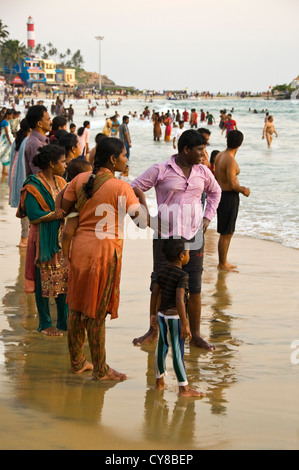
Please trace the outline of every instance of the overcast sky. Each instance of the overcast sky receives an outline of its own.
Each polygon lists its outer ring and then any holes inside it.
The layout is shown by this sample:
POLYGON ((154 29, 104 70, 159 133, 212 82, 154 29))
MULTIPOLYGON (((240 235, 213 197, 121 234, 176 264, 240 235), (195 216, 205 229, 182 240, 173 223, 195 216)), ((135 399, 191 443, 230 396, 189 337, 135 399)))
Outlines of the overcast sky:
POLYGON ((51 41, 60 53, 69 48, 74 52, 80 49, 84 59, 84 68, 88 71, 99 72, 99 46, 95 36, 102 35, 101 71, 119 85, 132 86, 141 89, 183 89, 215 92, 253 91, 263 91, 278 84, 290 82, 299 75, 299 36, 298 32, 299 4, 298 0, 211 0, 116 0, 112 1, 90 0, 52 0, 48 2, 37 0, 2 0, 0 18, 8 27, 11 39, 17 39, 27 45, 27 17, 32 15, 35 25, 35 41, 44 45, 51 41))

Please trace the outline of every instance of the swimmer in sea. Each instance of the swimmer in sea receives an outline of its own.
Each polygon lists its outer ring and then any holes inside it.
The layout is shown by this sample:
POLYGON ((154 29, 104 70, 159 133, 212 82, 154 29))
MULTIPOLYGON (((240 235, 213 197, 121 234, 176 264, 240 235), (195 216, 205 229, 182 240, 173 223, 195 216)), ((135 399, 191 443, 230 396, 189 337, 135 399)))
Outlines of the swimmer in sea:
POLYGON ((265 135, 267 140, 268 148, 270 148, 273 138, 273 136, 274 132, 277 138, 278 136, 278 135, 274 126, 273 120, 273 116, 269 116, 268 120, 266 122, 263 130, 263 134, 262 139, 264 139, 265 135))

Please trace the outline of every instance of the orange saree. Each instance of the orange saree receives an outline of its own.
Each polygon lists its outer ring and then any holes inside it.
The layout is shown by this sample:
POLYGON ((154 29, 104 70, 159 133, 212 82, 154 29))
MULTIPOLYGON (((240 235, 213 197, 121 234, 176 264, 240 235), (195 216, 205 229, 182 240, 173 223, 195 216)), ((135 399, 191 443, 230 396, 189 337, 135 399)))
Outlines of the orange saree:
POLYGON ((97 314, 104 315, 109 312, 112 318, 118 318, 119 292, 123 243, 123 234, 119 229, 130 206, 139 202, 129 184, 114 177, 108 169, 101 168, 94 181, 94 192, 92 197, 86 200, 81 186, 89 180, 90 172, 80 174, 70 182, 64 194, 64 199, 76 203, 79 214, 79 224, 71 245, 69 271, 69 279, 67 300, 70 309, 80 312, 88 317, 95 318, 97 314))

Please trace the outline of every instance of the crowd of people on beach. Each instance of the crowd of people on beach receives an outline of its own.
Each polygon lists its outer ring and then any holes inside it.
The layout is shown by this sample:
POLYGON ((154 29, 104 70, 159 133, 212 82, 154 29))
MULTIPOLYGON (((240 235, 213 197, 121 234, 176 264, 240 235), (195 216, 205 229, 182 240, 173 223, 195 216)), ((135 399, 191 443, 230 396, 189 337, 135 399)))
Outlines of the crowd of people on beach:
MULTIPOLYGON (((127 214, 140 230, 153 228, 153 268, 150 287, 149 328, 145 334, 133 340, 134 345, 139 346, 151 341, 157 341, 155 360, 156 387, 159 391, 165 387, 166 357, 170 346, 173 352, 173 363, 181 396, 202 396, 202 392, 189 388, 184 362, 184 340, 189 339, 190 345, 211 351, 215 348, 200 336, 201 308, 201 293, 205 235, 211 220, 217 215, 219 270, 237 271, 237 267, 228 262, 227 257, 231 239, 234 234, 239 205, 239 194, 250 196, 249 188, 241 186, 238 181, 239 168, 235 157, 243 141, 243 136, 231 114, 221 109, 219 127, 226 135, 227 142, 225 151, 214 150, 209 157, 207 150, 211 133, 209 127, 216 123, 214 116, 202 109, 197 113, 196 109, 160 113, 146 106, 139 119, 150 119, 153 124, 153 140, 159 141, 164 126, 164 140, 170 142, 173 128, 173 148, 177 151, 167 161, 152 165, 129 184, 126 180, 132 143, 128 124, 132 114, 123 115, 121 125, 118 113, 106 119, 104 128, 96 136, 94 148, 90 148, 90 121, 86 120, 78 129, 74 122, 75 110, 58 99, 49 110, 41 102, 28 106, 24 119, 16 110, 2 108, 1 113, 0 154, 4 176, 8 178, 10 206, 16 209, 21 222, 20 248, 26 249, 25 292, 34 294, 39 318, 38 331, 49 336, 62 336, 66 331, 72 372, 78 374, 91 370, 94 380, 126 380, 126 375, 111 368, 106 361, 105 338, 105 321, 108 314, 113 320, 118 314, 124 233, 124 219, 127 214), (155 187, 158 216, 150 216, 145 193, 155 187), (50 310, 49 298, 54 298, 57 306, 57 325, 53 326, 50 310), (86 359, 84 349, 86 333, 92 361, 86 359)), ((271 116, 266 115, 263 137, 276 133, 271 116)))

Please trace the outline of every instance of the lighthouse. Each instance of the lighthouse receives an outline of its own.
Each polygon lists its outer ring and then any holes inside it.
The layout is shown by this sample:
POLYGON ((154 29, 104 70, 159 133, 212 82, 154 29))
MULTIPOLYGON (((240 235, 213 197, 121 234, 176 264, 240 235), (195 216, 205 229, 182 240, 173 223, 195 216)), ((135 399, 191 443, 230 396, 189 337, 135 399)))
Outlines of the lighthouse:
POLYGON ((34 24, 33 20, 31 16, 30 15, 27 21, 27 45, 28 51, 32 56, 34 53, 35 45, 35 41, 34 24))

